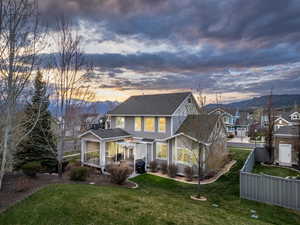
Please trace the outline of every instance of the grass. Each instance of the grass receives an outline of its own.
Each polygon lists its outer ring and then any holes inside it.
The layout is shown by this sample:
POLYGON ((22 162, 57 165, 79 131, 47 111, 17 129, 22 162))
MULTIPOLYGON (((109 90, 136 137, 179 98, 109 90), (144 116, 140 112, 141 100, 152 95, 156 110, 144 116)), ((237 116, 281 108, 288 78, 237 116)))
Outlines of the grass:
POLYGON ((288 176, 300 176, 300 173, 296 171, 292 170, 288 168, 275 167, 265 166, 260 164, 256 164, 252 172, 255 173, 259 174, 261 173, 269 175, 282 177, 284 178, 288 176))
POLYGON ((239 170, 242 166, 249 152, 241 149, 231 149, 237 162, 230 172, 220 178, 217 182, 203 186, 203 194, 208 198, 208 202, 200 202, 191 200, 189 196, 195 192, 197 186, 182 183, 147 174, 136 177, 132 180, 139 184, 139 189, 129 189, 114 187, 101 187, 89 185, 78 184, 52 185, 39 191, 20 203, 11 208, 0 216, 0 225, 23 224, 29 225, 34 224, 41 224, 45 225, 56 224, 138 224, 164 224, 168 225, 181 224, 240 224, 299 224, 300 218, 300 213, 290 210, 251 201, 243 200, 239 199, 239 170), (250 209, 256 210, 260 219, 254 219, 250 218, 250 209), (212 204, 219 204, 217 208, 213 207, 212 204))

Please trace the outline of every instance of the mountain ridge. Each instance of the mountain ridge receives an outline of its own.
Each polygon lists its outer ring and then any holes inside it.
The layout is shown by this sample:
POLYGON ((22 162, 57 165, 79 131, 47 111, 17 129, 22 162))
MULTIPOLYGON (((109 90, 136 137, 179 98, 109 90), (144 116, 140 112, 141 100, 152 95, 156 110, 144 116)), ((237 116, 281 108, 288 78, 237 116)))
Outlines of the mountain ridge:
MULTIPOLYGON (((253 98, 235 102, 224 104, 219 104, 220 107, 221 106, 231 108, 247 109, 263 107, 267 105, 268 100, 269 96, 262 96, 258 97, 253 97, 253 98)), ((291 95, 273 95, 272 98, 273 107, 277 108, 286 107, 290 107, 296 104, 300 106, 300 94, 295 94, 291 95)), ((217 106, 219 106, 216 104, 209 104, 205 107, 208 108, 213 108, 217 106)))

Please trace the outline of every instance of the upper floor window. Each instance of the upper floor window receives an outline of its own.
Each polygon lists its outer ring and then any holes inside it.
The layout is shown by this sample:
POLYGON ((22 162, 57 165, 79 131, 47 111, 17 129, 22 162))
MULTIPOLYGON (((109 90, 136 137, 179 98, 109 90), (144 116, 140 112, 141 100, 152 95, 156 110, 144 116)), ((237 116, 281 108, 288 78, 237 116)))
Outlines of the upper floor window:
POLYGON ((142 121, 141 117, 135 117, 134 130, 137 131, 141 131, 142 128, 141 127, 142 123, 141 125, 142 121))
POLYGON ((123 117, 116 117, 116 128, 124 128, 125 126, 125 118, 123 117))
POLYGON ((167 143, 165 143, 157 142, 156 145, 156 156, 158 159, 162 159, 166 160, 167 158, 168 152, 167 154, 168 148, 167 143))
POLYGON ((161 116, 158 120, 158 131, 163 133, 166 132, 166 118, 162 117, 161 116))
POLYGON ((155 132, 155 118, 153 117, 145 117, 144 120, 144 131, 151 132, 155 132))

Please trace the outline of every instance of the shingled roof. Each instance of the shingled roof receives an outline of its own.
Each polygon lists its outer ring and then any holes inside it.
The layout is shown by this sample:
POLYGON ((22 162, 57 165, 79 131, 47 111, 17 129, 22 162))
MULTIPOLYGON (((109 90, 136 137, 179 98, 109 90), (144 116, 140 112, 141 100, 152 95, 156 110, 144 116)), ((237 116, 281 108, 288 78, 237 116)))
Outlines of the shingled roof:
POLYGON ((289 136, 298 136, 300 135, 300 131, 299 126, 282 126, 284 127, 280 127, 275 133, 275 136, 280 136, 284 135, 289 136))
POLYGON ((185 92, 181 93, 173 93, 165 94, 147 95, 133 96, 128 99, 124 102, 113 109, 113 110, 107 113, 110 115, 172 115, 179 106, 188 96, 192 94, 191 92, 185 92))
POLYGON ((187 117, 179 128, 176 133, 177 134, 183 133, 200 141, 204 142, 208 142, 212 132, 219 118, 219 115, 215 115, 213 114, 211 115, 201 114, 199 115, 191 115, 187 116, 187 117))
POLYGON ((105 139, 106 138, 110 138, 121 137, 130 136, 132 135, 122 129, 118 128, 113 128, 115 129, 91 129, 83 134, 82 135, 84 135, 86 133, 90 132, 96 135, 101 138, 105 139))

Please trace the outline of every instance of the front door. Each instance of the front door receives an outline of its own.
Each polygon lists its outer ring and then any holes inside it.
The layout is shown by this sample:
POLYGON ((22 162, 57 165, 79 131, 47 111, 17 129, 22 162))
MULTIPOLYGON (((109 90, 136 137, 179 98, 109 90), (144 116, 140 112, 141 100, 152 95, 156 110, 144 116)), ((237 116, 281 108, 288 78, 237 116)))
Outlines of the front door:
POLYGON ((283 164, 291 164, 292 160, 292 153, 291 155, 292 145, 290 144, 279 144, 279 162, 283 164))

